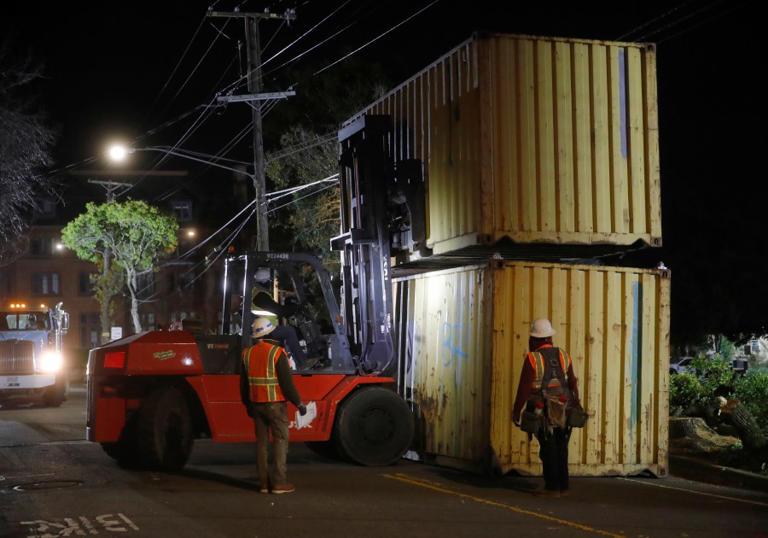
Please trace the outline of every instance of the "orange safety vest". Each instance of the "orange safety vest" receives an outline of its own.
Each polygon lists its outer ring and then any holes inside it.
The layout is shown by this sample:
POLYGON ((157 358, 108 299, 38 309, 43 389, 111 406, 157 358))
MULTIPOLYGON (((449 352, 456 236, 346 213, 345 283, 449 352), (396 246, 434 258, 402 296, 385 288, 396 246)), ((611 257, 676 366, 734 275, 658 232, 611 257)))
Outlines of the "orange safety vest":
MULTIPOLYGON (((535 377, 533 383, 533 391, 540 390, 545 370, 544 369, 544 362, 542 354, 538 352, 531 352, 526 356, 529 362, 535 371, 535 377)), ((567 377, 568 368, 572 362, 570 356, 558 347, 559 357, 563 373, 563 375, 567 377), (568 359, 568 363, 566 366, 566 355, 568 359)), ((560 382, 556 377, 552 377, 547 388, 553 388, 560 387, 560 382)))
POLYGON ((279 384, 276 371, 277 362, 280 357, 285 355, 283 348, 278 345, 261 340, 243 352, 243 361, 248 374, 248 380, 251 403, 264 403, 286 401, 279 384))

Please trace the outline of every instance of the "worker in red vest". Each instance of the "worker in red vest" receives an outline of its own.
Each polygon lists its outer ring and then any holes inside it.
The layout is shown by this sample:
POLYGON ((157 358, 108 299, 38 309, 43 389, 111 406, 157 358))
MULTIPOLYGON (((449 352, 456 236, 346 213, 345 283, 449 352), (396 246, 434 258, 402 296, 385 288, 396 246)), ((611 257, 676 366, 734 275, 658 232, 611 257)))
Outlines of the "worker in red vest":
POLYGON ((306 409, 294 384, 286 352, 277 341, 266 338, 276 327, 266 318, 259 318, 252 324, 254 344, 243 351, 240 381, 241 397, 249 416, 254 420, 257 443, 257 462, 261 494, 270 492, 277 494, 294 492, 295 487, 287 481, 287 467, 286 462, 288 450, 289 426, 286 399, 294 404, 302 415, 306 415, 306 409), (268 452, 270 431, 274 440, 272 450, 272 466, 268 466, 268 452))
POLYGON ((565 350, 553 346, 552 337, 556 333, 550 321, 545 318, 535 319, 531 326, 529 340, 529 351, 524 362, 519 385, 512 413, 513 423, 536 436, 540 446, 540 458, 542 462, 545 487, 536 493, 547 496, 556 496, 567 495, 569 487, 568 456, 568 445, 571 429, 566 418, 569 407, 580 406, 576 377, 573 370, 572 360, 565 350), (531 421, 526 421, 526 413, 536 427, 530 428, 531 421), (521 424, 521 412, 525 406, 526 410, 521 424), (535 420, 538 415, 540 421, 535 420))

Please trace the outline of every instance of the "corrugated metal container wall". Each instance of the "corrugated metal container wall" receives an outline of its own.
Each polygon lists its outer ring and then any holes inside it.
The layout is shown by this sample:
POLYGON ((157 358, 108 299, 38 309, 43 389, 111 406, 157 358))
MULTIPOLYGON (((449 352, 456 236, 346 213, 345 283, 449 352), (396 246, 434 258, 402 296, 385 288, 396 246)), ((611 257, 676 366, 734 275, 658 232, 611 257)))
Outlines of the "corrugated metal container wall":
POLYGON ((647 469, 657 475, 667 474, 668 400, 669 277, 665 272, 654 270, 504 261, 488 266, 473 266, 396 279, 399 366, 399 392, 415 404, 419 423, 417 448, 427 459, 458 467, 496 467, 502 471, 541 474, 537 440, 531 440, 511 423, 511 412, 527 347, 530 322, 537 317, 548 316, 556 328, 555 344, 567 349, 573 359, 583 406, 592 415, 585 428, 573 430, 569 456, 571 474, 592 476, 635 473, 647 469))
POLYGON ((655 51, 651 45, 505 35, 494 35, 468 40, 359 113, 392 115, 395 123, 390 145, 394 161, 412 157, 423 161, 428 193, 428 245, 438 254, 507 237, 519 242, 628 245, 640 239, 651 245, 661 245, 660 191, 655 51))

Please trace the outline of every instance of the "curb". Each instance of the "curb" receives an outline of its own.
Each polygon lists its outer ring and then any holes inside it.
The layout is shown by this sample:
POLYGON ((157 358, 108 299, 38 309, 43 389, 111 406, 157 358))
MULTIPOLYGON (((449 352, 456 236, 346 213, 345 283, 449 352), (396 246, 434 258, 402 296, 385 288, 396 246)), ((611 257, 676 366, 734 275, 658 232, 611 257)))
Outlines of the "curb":
POLYGON ((708 461, 696 458, 669 455, 670 474, 674 476, 707 483, 731 487, 754 490, 762 492, 768 492, 768 476, 714 464, 708 461))

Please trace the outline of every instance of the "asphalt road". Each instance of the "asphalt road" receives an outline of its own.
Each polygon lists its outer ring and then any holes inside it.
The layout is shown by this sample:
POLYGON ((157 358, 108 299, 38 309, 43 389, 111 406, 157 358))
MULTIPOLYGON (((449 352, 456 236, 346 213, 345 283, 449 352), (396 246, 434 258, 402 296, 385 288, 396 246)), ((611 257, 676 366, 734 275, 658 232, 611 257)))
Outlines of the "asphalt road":
POLYGON ((571 496, 545 500, 531 494, 541 479, 513 477, 492 479, 408 461, 387 468, 365 468, 322 458, 299 444, 292 445, 288 472, 298 491, 285 495, 260 494, 256 489, 253 445, 197 442, 188 466, 179 474, 120 470, 98 445, 84 441, 85 393, 75 391, 60 409, 46 409, 27 406, 0 409, 0 537, 104 536, 299 537, 378 536, 395 537, 426 536, 456 537, 497 536, 586 536, 593 535, 635 537, 768 537, 768 493, 726 488, 675 478, 573 478, 571 496))

